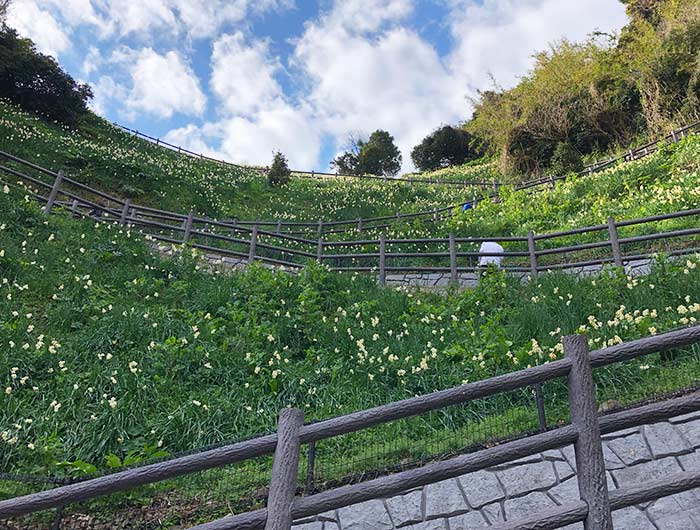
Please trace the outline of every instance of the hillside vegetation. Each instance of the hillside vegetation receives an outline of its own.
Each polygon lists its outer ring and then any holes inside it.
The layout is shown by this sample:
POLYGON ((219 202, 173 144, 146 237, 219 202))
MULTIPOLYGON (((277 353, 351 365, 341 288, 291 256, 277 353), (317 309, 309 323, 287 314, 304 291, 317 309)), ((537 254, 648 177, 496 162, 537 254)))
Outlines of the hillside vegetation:
POLYGON ((476 99, 474 117, 466 123, 466 129, 483 140, 491 152, 499 158, 501 168, 508 175, 523 175, 546 172, 561 162, 560 154, 568 152, 580 157, 628 145, 640 137, 654 137, 685 124, 697 121, 699 116, 700 78, 697 57, 700 46, 700 2, 696 0, 624 0, 630 20, 618 36, 595 34, 584 43, 562 41, 537 54, 534 68, 516 86, 506 90, 496 86, 480 93, 476 99))
MULTIPOLYGON (((593 347, 635 338, 694 322, 700 307, 700 278, 695 257, 677 266, 661 263, 650 276, 633 280, 616 273, 582 281, 570 276, 547 275, 538 283, 521 284, 518 280, 497 275, 483 281, 478 289, 441 296, 383 289, 368 277, 336 274, 312 265, 297 276, 255 268, 227 275, 206 273, 188 249, 175 259, 160 259, 137 234, 117 225, 69 220, 61 215, 44 218, 35 203, 23 200, 21 193, 8 188, 0 196, 0 340, 2 389, 0 462, 4 470, 60 473, 112 466, 130 453, 174 452, 272 429, 281 406, 300 406, 310 418, 318 419, 456 385, 560 357, 559 337, 571 333, 586 333, 593 347)), ((678 379, 693 377, 654 360, 645 359, 643 386, 611 389, 619 400, 678 385, 678 379)), ((437 418, 437 424, 415 426, 408 437, 415 440, 437 428, 447 428, 446 418, 437 418)), ((344 451, 366 450, 352 445, 344 451)))
POLYGON ((10 103, 0 101, 0 149, 4 150, 53 170, 63 169, 68 176, 102 190, 132 199, 139 204, 180 212, 192 209, 199 214, 222 218, 302 220, 314 221, 392 215, 398 211, 407 212, 420 211, 459 202, 463 193, 453 187, 348 179, 319 180, 293 177, 288 185, 274 188, 267 185, 266 178, 257 170, 232 167, 176 153, 125 133, 90 112, 82 116, 75 129, 42 121, 22 111, 10 103))

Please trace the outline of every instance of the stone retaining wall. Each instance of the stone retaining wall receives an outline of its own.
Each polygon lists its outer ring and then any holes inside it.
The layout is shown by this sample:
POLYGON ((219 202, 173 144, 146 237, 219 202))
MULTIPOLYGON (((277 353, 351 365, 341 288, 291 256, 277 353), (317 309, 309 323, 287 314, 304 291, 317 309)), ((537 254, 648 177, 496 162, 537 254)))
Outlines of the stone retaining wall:
MULTIPOLYGON (((568 446, 560 450, 552 450, 506 465, 499 466, 430 485, 388 498, 369 501, 323 514, 315 518, 295 523, 294 530, 483 530, 503 521, 514 521, 542 510, 579 499, 573 447, 568 446)), ((671 473, 700 470, 700 412, 674 418, 669 421, 626 430, 603 436, 609 490, 655 479, 671 473)), ((614 530, 700 530, 700 490, 694 490, 614 512, 614 530)), ((564 530, 583 530, 583 524, 568 525, 564 530)))

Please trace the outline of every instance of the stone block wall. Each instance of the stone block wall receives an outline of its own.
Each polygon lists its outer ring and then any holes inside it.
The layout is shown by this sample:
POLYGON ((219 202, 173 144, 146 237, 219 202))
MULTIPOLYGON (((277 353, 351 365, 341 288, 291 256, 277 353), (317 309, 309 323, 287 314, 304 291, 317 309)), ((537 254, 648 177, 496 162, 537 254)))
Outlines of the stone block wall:
MULTIPOLYGON (((315 518, 295 523, 294 530, 484 530, 496 524, 534 515, 539 511, 579 499, 573 447, 567 446, 560 450, 547 451, 515 462, 429 485, 388 498, 369 501, 323 514, 315 518)), ((700 470, 700 412, 674 418, 669 421, 620 431, 603 437, 608 486, 610 490, 659 478, 671 473, 700 470)), ((614 512, 613 516, 615 530, 700 530, 700 489, 614 512)), ((583 530, 583 524, 568 525, 564 530, 583 530)))

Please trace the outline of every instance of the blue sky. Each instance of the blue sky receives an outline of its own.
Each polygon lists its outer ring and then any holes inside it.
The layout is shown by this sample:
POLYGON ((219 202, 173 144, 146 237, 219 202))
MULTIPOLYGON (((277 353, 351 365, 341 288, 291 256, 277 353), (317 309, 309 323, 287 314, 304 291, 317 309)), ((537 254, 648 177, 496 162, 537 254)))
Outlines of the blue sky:
POLYGON ((594 30, 616 32, 626 23, 623 5, 616 0, 319 0, 14 0, 8 23, 34 40, 42 51, 54 55, 74 77, 91 84, 96 95, 92 108, 103 117, 200 152, 239 163, 268 164, 274 150, 282 150, 296 169, 327 169, 329 161, 344 147, 349 136, 366 136, 379 127, 393 134, 404 156, 404 170, 411 170, 410 149, 440 124, 464 122, 471 114, 470 97, 491 85, 491 76, 503 87, 512 86, 532 65, 531 55, 563 37, 579 42, 594 30))

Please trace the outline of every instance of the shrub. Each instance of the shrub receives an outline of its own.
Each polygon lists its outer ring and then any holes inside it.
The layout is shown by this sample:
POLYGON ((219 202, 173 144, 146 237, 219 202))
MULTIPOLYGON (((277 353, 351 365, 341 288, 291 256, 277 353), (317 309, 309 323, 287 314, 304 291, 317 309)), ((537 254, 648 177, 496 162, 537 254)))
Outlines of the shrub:
POLYGON ((581 155, 569 142, 560 142, 557 145, 551 159, 550 170, 552 174, 560 176, 573 172, 577 172, 583 170, 583 164, 581 155))
POLYGON ((93 96, 89 85, 77 83, 70 75, 63 71, 53 57, 39 53, 31 40, 19 37, 16 31, 3 25, 0 29, 0 98, 6 98, 16 103, 24 109, 68 125, 75 125, 77 118, 87 111, 87 103, 93 96))
POLYGON ((291 175, 291 171, 288 166, 287 159, 282 153, 278 151, 274 155, 272 164, 267 175, 268 183, 271 186, 283 186, 289 183, 291 175))
POLYGON ((480 158, 485 154, 480 142, 476 137, 463 129, 447 125, 437 129, 427 136, 412 150, 411 157, 417 168, 423 172, 460 164, 480 158))

